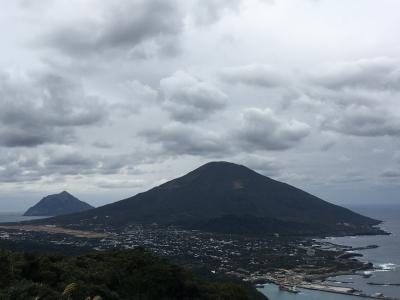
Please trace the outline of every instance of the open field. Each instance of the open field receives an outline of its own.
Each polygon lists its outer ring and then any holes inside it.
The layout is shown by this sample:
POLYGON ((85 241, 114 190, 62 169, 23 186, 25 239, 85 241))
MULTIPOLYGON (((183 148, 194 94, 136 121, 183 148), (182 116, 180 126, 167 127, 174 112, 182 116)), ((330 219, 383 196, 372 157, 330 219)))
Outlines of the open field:
POLYGON ((65 234, 81 238, 103 238, 108 236, 109 235, 105 233, 101 233, 90 231, 84 231, 80 230, 68 229, 61 227, 41 225, 14 225, 10 226, 0 226, 1 229, 7 229, 27 231, 51 233, 54 234, 65 234))

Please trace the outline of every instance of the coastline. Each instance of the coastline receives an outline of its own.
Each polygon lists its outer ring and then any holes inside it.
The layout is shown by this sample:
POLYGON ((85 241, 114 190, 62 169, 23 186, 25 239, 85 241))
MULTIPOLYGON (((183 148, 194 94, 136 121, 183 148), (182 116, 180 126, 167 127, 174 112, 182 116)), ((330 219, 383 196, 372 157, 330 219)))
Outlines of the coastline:
MULTIPOLYGON (((380 248, 374 244, 363 246, 349 246, 343 245, 329 241, 309 237, 303 239, 296 237, 296 240, 286 237, 271 237, 266 244, 270 249, 275 248, 279 244, 279 249, 269 257, 260 259, 263 262, 268 261, 275 262, 276 268, 271 264, 269 267, 258 273, 259 277, 253 276, 257 274, 256 270, 262 270, 259 264, 253 264, 251 268, 247 268, 243 269, 244 264, 240 261, 235 265, 231 265, 231 269, 238 271, 230 274, 250 282, 283 284, 289 287, 297 286, 299 288, 349 296, 360 296, 365 298, 378 299, 397 300, 400 298, 390 297, 381 297, 364 294, 361 291, 354 293, 347 288, 343 289, 335 285, 335 282, 326 283, 327 278, 345 275, 353 275, 362 276, 361 271, 374 270, 372 264, 368 262, 363 262, 354 258, 354 254, 346 255, 352 251, 359 251, 380 248), (297 263, 297 259, 301 259, 302 263, 297 263), (329 260, 329 264, 325 266, 326 260, 329 260), (276 258, 281 259, 278 264, 276 258), (285 264, 287 269, 276 269, 285 267, 285 264), (280 254, 285 252, 285 256, 280 254)), ((11 230, 20 230, 33 233, 40 232, 53 235, 55 233, 68 235, 72 237, 89 237, 86 233, 82 235, 80 231, 78 232, 73 231, 71 235, 69 230, 59 232, 60 227, 56 229, 52 226, 37 227, 33 228, 27 227, 21 224, 21 228, 14 228, 11 230)), ((231 241, 226 240, 225 236, 221 238, 221 245, 230 245, 231 241)), ((123 233, 121 237, 125 234, 131 236, 137 236, 137 231, 123 233)), ((250 241, 241 241, 237 246, 242 250, 244 245, 250 241)), ((257 247, 264 253, 263 246, 259 245, 257 247)), ((212 240, 216 242, 216 236, 212 234, 212 240)), ((155 228, 151 228, 150 232, 154 232, 155 228)), ((259 239, 255 239, 255 243, 259 243, 259 239)), ((187 232, 192 237, 193 232, 187 232)), ((171 233, 175 234, 176 230, 172 230, 171 233)), ((227 249, 232 253, 230 246, 227 249)), ((380 234, 374 236, 387 236, 380 234)), ((122 238, 125 242, 129 239, 122 238)), ((144 228, 140 228, 141 233, 144 228)), ((336 236, 333 238, 342 238, 336 236)))
MULTIPOLYGON (((273 284, 277 286, 282 286, 285 291, 296 291, 296 289, 302 289, 351 296, 373 299, 400 300, 400 297, 394 297, 386 296, 382 293, 369 294, 355 288, 335 285, 333 280, 328 279, 339 276, 348 275, 365 276, 365 274, 359 272, 362 271, 377 271, 372 262, 363 262, 354 258, 363 257, 362 254, 355 252, 356 251, 366 250, 379 248, 379 245, 370 245, 359 247, 355 247, 337 244, 330 242, 319 240, 313 240, 314 244, 313 247, 325 250, 338 252, 337 259, 343 258, 356 260, 364 266, 361 267, 342 271, 328 272, 315 275, 310 275, 291 273, 287 270, 288 275, 283 277, 281 273, 273 273, 268 277, 266 282, 262 284, 260 279, 257 285, 258 288, 264 284, 273 284), (326 284, 329 280, 330 284, 326 284)), ((374 283, 372 282, 367 284, 379 286, 386 286, 389 284, 374 283)), ((385 232, 387 233, 382 235, 389 235, 392 233, 385 232)), ((398 286, 399 284, 391 284, 389 285, 398 286)))
MULTIPOLYGON (((304 298, 304 293, 307 291, 318 292, 318 299, 325 299, 327 295, 338 295, 345 296, 347 300, 356 299, 362 299, 360 298, 369 299, 397 300, 400 299, 395 297, 388 297, 376 295, 377 296, 360 293, 353 293, 345 288, 341 288, 336 286, 332 286, 315 284, 310 284, 306 285, 296 286, 296 293, 292 293, 287 291, 279 291, 279 294, 284 292, 287 297, 293 295, 290 299, 295 299, 299 296, 304 298)), ((263 290, 268 297, 269 293, 264 290, 269 285, 273 285, 275 290, 279 290, 279 286, 274 283, 267 283, 263 285, 257 285, 256 288, 259 292, 263 293, 263 290)))

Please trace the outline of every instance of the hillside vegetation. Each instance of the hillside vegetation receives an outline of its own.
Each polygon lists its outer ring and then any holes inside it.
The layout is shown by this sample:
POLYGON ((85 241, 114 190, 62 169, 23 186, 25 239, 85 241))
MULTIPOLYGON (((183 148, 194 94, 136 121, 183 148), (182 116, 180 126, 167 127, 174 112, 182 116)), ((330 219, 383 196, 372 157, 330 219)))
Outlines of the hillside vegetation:
POLYGON ((37 255, 29 253, 20 253, 4 251, 0 252, 0 300, 52 300, 57 299, 80 300, 136 300, 190 299, 197 300, 241 300, 266 299, 254 290, 239 283, 219 282, 207 282, 196 278, 190 271, 154 256, 141 249, 132 250, 101 252, 73 257, 53 254, 49 255, 37 255))

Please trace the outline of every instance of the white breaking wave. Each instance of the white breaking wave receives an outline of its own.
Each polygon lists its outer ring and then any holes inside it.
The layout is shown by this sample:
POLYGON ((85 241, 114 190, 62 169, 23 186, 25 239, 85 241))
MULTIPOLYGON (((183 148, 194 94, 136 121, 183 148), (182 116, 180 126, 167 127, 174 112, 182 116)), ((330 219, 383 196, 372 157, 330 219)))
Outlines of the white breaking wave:
POLYGON ((375 264, 374 266, 377 270, 378 271, 390 271, 395 270, 398 266, 398 265, 391 263, 383 263, 379 264, 375 264))

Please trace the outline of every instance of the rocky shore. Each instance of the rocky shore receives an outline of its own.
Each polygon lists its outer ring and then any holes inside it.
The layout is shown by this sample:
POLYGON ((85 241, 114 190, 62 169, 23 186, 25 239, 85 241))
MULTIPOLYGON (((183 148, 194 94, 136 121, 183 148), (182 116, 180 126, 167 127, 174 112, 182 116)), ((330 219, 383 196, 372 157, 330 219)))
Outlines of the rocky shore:
MULTIPOLYGON (((374 299, 399 300, 398 298, 387 297, 380 293, 374 294, 367 294, 360 290, 354 288, 335 285, 334 281, 327 279, 329 278, 344 275, 355 275, 364 276, 366 271, 374 269, 372 263, 359 261, 354 258, 363 256, 355 251, 377 248, 377 245, 369 245, 365 247, 352 247, 333 244, 328 242, 314 241, 315 242, 312 246, 313 251, 307 252, 311 257, 308 265, 300 266, 289 269, 278 269, 270 273, 263 278, 259 278, 255 281, 259 284, 262 283, 272 283, 281 287, 282 290, 295 292, 298 289, 307 289, 320 291, 374 299), (335 253, 335 259, 336 265, 329 267, 322 267, 315 264, 313 260, 318 260, 319 255, 318 250, 322 253, 335 253)), ((370 285, 388 285, 384 283, 377 283, 371 282, 370 285)), ((400 285, 395 283, 389 285, 400 285)))

